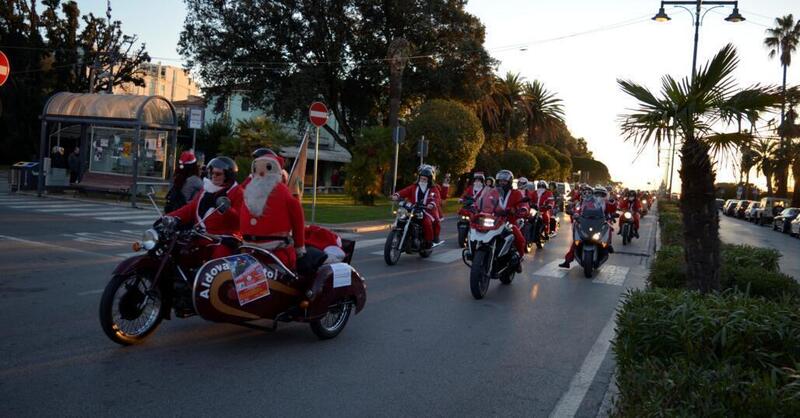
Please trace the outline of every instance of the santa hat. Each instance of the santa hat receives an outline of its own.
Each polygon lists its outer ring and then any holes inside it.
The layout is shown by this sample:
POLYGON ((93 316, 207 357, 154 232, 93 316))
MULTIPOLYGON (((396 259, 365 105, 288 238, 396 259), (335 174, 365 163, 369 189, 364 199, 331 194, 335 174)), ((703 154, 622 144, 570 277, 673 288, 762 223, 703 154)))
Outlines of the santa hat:
POLYGON ((182 169, 184 165, 193 164, 197 162, 197 160, 195 154, 191 151, 185 151, 181 153, 179 160, 179 164, 182 169))
POLYGON ((270 159, 274 160, 278 163, 281 168, 283 168, 285 162, 284 158, 280 156, 269 148, 260 148, 255 150, 252 154, 254 161, 259 160, 263 160, 270 159))

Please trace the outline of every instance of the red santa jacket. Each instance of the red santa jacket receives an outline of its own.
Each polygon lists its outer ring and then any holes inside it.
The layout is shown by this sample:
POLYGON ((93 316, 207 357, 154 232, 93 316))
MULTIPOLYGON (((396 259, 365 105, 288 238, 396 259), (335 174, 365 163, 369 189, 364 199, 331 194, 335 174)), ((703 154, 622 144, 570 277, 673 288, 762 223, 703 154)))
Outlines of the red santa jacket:
MULTIPOLYGON (((427 191, 424 194, 422 204, 426 205, 433 203, 436 207, 437 212, 441 204, 441 198, 438 187, 434 186, 435 187, 428 187, 427 191)), ((397 192, 397 195, 413 204, 417 204, 418 193, 419 189, 417 184, 413 184, 397 192)))
MULTIPOLYGON (((238 235, 240 227, 239 214, 242 198, 241 190, 239 185, 235 184, 225 193, 231 201, 231 206, 224 214, 217 211, 210 215, 203 223, 205 228, 208 233, 218 235, 238 235)), ((196 224, 200 222, 206 213, 200 214, 199 211, 202 199, 211 193, 204 190, 197 194, 190 202, 179 209, 167 214, 179 219, 183 223, 187 223, 196 224)), ((214 203, 217 197, 223 195, 215 192, 214 203)), ((210 209, 214 209, 213 202, 210 209)))
POLYGON ((546 205, 552 207, 555 201, 553 193, 549 190, 545 190, 543 193, 539 194, 538 189, 532 192, 531 196, 531 202, 535 203, 542 211, 546 205))
POLYGON ((487 188, 486 186, 482 187, 481 190, 476 193, 475 193, 474 189, 474 185, 469 185, 466 189, 462 197, 462 199, 466 199, 471 198, 475 200, 476 201, 482 196, 484 192, 487 188))
MULTIPOLYGON (((291 234, 295 247, 301 247, 305 245, 304 214, 300 202, 293 196, 286 185, 278 182, 269 195, 262 215, 257 217, 252 214, 243 199, 239 212, 241 232, 245 239, 260 240, 256 237, 287 237, 291 234)), ((242 184, 243 194, 249 182, 242 184)))
POLYGON ((509 211, 508 220, 513 223, 518 219, 517 211, 520 207, 524 207, 523 198, 524 197, 521 191, 512 189, 504 197, 500 194, 498 204, 496 208, 496 212, 505 210, 509 211))
POLYGON ((627 199, 623 199, 619 201, 619 210, 629 210, 634 213, 639 213, 642 208, 640 200, 636 197, 632 202, 627 199))

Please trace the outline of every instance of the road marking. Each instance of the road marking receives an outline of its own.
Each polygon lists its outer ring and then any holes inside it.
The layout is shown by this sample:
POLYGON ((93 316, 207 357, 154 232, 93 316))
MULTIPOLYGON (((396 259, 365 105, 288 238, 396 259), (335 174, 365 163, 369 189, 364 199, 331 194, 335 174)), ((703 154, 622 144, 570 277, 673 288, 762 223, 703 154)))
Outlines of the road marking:
POLYGON ((33 246, 35 246, 54 249, 66 252, 80 253, 95 256, 117 259, 121 257, 115 255, 105 254, 97 252, 78 249, 69 247, 65 247, 57 245, 36 241, 29 240, 5 235, 0 235, 0 239, 4 239, 12 241, 19 242, 33 246))
MULTIPOLYGON (((38 212, 47 213, 55 213, 78 212, 85 212, 94 208, 86 207, 81 207, 79 208, 75 208, 53 209, 34 209, 38 212)), ((99 210, 104 210, 107 208, 98 206, 94 209, 99 210)))
POLYGON ((463 250, 459 248, 439 253, 435 253, 430 257, 428 259, 429 261, 441 263, 451 263, 457 260, 461 260, 463 250))
POLYGON ((358 241, 356 241, 356 249, 361 249, 385 243, 386 239, 387 238, 375 238, 377 239, 373 239, 358 241))
POLYGON ((619 286, 623 285, 630 269, 629 267, 609 265, 602 266, 593 282, 603 284, 619 286))
POLYGON ((107 221, 114 221, 119 220, 123 221, 132 220, 142 220, 149 219, 151 223, 155 221, 159 217, 155 214, 133 215, 127 215, 124 214, 116 216, 106 216, 94 217, 94 219, 102 220, 107 221))
POLYGON ((93 289, 95 290, 91 290, 77 293, 78 296, 82 296, 98 294, 103 293, 105 289, 93 289))
POLYGON ((157 216, 156 214, 152 213, 149 214, 146 212, 135 210, 129 210, 125 211, 117 211, 87 212, 71 213, 67 213, 67 215, 72 216, 88 217, 93 216, 109 216, 113 215, 126 216, 131 216, 138 217, 139 215, 153 217, 157 216))
POLYGON ((52 204, 46 204, 15 205, 7 206, 15 209, 53 209, 61 208, 65 209, 70 208, 86 207, 87 210, 89 206, 90 207, 95 207, 98 205, 88 204, 52 204))
MULTIPOLYGON (((555 418, 568 417, 574 417, 595 377, 599 368, 607 353, 614 335, 615 322, 617 309, 614 309, 611 317, 605 325, 577 373, 575 375, 570 383, 568 391, 560 398, 556 406, 549 416, 555 418)), ((616 305, 619 307, 621 301, 616 305)))
POLYGON ((120 253, 116 255, 123 258, 129 258, 135 256, 146 254, 146 252, 138 251, 139 252, 134 252, 120 253))
POLYGON ((561 262, 560 260, 555 260, 540 268, 533 273, 533 276, 539 276, 555 278, 563 278, 568 274, 570 269, 565 269, 558 266, 561 262))
POLYGON ((154 220, 149 220, 151 221, 141 221, 125 222, 127 223, 135 225, 146 226, 150 226, 153 224, 154 220))

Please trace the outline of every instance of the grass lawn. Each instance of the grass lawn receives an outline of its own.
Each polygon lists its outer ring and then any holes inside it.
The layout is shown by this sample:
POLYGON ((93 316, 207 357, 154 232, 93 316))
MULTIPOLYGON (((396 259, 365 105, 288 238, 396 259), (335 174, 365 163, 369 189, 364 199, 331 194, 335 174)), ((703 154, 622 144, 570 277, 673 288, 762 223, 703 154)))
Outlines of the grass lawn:
MULTIPOLYGON (((319 194, 317 198, 316 223, 332 224, 382 220, 389 221, 393 219, 392 210, 392 201, 382 198, 376 199, 376 204, 373 206, 367 206, 355 204, 350 196, 342 194, 319 194)), ((303 204, 306 220, 310 223, 311 215, 311 209, 312 195, 306 193, 303 197, 303 204)), ((457 199, 448 199, 445 205, 445 213, 453 213, 458 210, 459 206, 457 199)))

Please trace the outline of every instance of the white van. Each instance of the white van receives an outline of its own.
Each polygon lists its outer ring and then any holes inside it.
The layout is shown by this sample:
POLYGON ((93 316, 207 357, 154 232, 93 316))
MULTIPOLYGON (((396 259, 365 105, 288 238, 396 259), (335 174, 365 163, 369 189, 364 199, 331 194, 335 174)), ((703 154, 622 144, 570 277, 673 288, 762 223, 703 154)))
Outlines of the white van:
POLYGON ((757 212, 753 216, 755 217, 757 224, 762 225, 771 224, 775 216, 780 213, 783 209, 791 206, 791 200, 784 198, 766 197, 761 199, 760 203, 760 207, 757 212))

